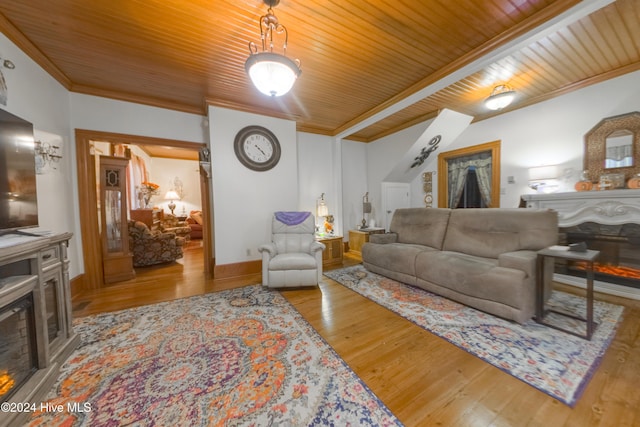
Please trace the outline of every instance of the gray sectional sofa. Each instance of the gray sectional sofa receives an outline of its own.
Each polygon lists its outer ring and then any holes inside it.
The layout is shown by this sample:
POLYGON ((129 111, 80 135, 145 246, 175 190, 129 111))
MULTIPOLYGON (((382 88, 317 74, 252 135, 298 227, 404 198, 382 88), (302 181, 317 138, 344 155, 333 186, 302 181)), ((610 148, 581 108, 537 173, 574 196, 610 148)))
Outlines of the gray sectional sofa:
MULTIPOLYGON (((558 218, 556 212, 547 210, 490 208, 482 209, 407 208, 395 210, 388 233, 371 235, 369 242, 364 244, 362 250, 363 266, 371 271, 432 292, 497 316, 523 323, 533 317, 535 309, 536 269, 536 251, 557 243, 558 237, 558 218)), ((545 300, 550 294, 550 284, 553 267, 551 262, 545 272, 545 300)))

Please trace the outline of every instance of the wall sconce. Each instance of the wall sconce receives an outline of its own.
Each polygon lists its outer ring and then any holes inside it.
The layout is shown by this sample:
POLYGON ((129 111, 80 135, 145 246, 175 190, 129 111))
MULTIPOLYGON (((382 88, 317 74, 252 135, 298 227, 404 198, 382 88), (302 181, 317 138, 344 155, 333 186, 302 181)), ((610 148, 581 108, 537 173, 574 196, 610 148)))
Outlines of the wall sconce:
POLYGON ((557 179, 559 175, 559 169, 557 165, 551 165, 547 166, 542 166, 529 168, 529 187, 538 192, 547 193, 552 193, 558 190, 559 186, 557 182, 557 179))
POLYGON ((11 60, 5 59, 2 61, 2 65, 4 68, 11 69, 15 69, 15 65, 11 60))
POLYGON ((199 155, 199 164, 201 168, 205 173, 207 179, 210 179, 212 171, 211 166, 210 155, 210 151, 208 147, 205 147, 200 150, 199 155))
POLYGON ((363 197, 363 217, 361 227, 361 229, 366 229, 367 227, 366 214, 370 214, 372 212, 372 208, 371 204, 368 199, 368 193, 367 191, 363 197))
POLYGON ((45 166, 49 165, 53 169, 57 169, 57 164, 63 156, 59 153, 60 148, 59 146, 50 144, 46 142, 39 141, 35 141, 34 150, 36 157, 36 169, 38 173, 42 173, 45 166))

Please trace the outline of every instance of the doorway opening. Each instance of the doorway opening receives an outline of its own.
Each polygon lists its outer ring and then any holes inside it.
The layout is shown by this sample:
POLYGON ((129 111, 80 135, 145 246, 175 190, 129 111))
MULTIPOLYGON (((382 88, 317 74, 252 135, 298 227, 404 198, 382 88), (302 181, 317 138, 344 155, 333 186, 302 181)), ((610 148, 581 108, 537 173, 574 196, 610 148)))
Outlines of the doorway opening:
POLYGON ((482 197, 475 168, 476 167, 470 167, 468 171, 463 189, 462 194, 456 208, 486 208, 487 206, 482 197))
POLYGON ((485 185, 484 207, 499 207, 500 203, 500 148, 501 142, 499 140, 491 142, 463 148, 439 154, 438 159, 438 208, 455 208, 458 204, 457 196, 462 189, 461 184, 466 184, 465 178, 468 166, 482 166, 484 173, 484 178, 480 177, 476 169, 476 178, 482 178, 485 185))
MULTIPOLYGON (((163 139, 85 130, 76 130, 76 143, 79 201, 81 215, 80 222, 82 237, 82 247, 84 259, 84 274, 78 290, 74 288, 74 293, 83 290, 92 290, 104 287, 104 275, 102 261, 102 250, 101 245, 95 243, 101 241, 98 220, 98 199, 96 189, 96 157, 93 151, 94 141, 104 141, 116 145, 132 145, 156 147, 165 147, 170 150, 177 149, 194 152, 196 157, 205 144, 184 141, 163 139)), ((211 225, 203 228, 202 241, 203 263, 203 272, 207 278, 212 276, 214 260, 213 239, 210 187, 210 181, 204 171, 199 170, 200 184, 200 197, 202 208, 202 222, 211 225)))

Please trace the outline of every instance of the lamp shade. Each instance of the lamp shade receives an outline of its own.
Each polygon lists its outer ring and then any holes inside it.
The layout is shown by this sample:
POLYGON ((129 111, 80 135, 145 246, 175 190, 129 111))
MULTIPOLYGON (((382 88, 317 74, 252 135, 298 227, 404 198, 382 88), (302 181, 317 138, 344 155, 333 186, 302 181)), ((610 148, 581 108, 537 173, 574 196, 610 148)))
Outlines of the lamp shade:
POLYGON ((549 165, 547 166, 533 167, 529 169, 529 181, 536 181, 554 179, 559 176, 558 165, 549 165))
POLYGON ((485 105, 488 109, 493 110, 499 110, 509 105, 515 98, 516 92, 507 85, 499 85, 494 88, 491 94, 485 101, 485 105))
POLYGON ((245 64, 245 68, 256 88, 262 93, 266 95, 275 97, 284 95, 292 88, 301 71, 297 64, 290 59, 282 55, 270 52, 261 52, 250 55, 245 64))
POLYGON ((324 217, 328 216, 328 209, 327 205, 323 202, 320 202, 318 205, 317 210, 317 216, 320 217, 324 217))
POLYGON ((180 198, 178 194, 174 190, 170 190, 165 194, 164 199, 167 200, 179 200, 180 198))

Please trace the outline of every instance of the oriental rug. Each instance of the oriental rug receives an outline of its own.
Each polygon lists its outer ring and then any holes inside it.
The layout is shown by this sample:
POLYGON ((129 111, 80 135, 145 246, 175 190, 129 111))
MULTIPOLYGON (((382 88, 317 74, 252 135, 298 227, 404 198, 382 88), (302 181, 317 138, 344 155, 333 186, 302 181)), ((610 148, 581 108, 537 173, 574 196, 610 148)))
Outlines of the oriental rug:
POLYGON ((354 425, 393 426, 402 425, 322 338, 278 292, 257 285, 111 313, 76 319, 73 325, 82 338, 80 346, 65 363, 54 387, 30 422, 31 426, 240 426, 263 426, 354 425))
MULTIPOLYGON (((622 315, 623 307, 599 301, 594 302, 594 319, 598 324, 591 341, 539 324, 532 320, 523 325, 496 317, 452 301, 419 288, 410 286, 368 271, 361 265, 325 272, 326 276, 362 295, 455 345, 570 406, 574 405, 588 383, 615 334, 616 327, 622 315)), ((584 298, 563 292, 553 291, 548 305, 584 316, 586 304, 584 298)), ((579 333, 584 329, 584 323, 566 317, 549 314, 546 320, 579 333)))

